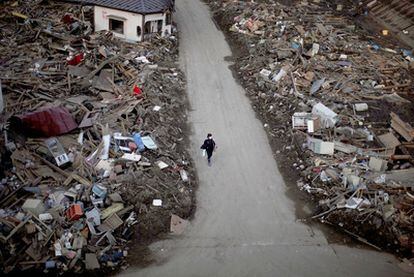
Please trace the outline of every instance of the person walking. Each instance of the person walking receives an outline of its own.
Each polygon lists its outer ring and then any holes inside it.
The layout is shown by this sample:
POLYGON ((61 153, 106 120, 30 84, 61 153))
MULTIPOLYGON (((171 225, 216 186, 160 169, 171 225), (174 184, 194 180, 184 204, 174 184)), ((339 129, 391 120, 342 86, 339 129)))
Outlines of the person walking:
POLYGON ((216 145, 216 144, 212 137, 212 134, 210 133, 207 134, 207 140, 206 138, 203 144, 200 148, 206 151, 207 155, 208 163, 209 166, 211 166, 211 159, 214 149, 215 151, 216 145))

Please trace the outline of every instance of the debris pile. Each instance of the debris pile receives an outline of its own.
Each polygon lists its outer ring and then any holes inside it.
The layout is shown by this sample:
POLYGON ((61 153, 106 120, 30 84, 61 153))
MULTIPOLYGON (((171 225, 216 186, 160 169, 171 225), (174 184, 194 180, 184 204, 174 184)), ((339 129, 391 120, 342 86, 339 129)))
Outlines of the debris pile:
POLYGON ((4 112, 1 116, 0 169, 0 255, 2 272, 33 270, 48 272, 83 272, 88 269, 105 271, 127 266, 128 242, 132 240, 145 243, 165 232, 181 232, 193 210, 194 200, 195 175, 186 147, 185 81, 182 72, 177 68, 178 42, 175 36, 164 38, 157 37, 139 44, 123 42, 106 32, 94 33, 91 25, 92 9, 60 2, 39 0, 2 2, 0 6, 0 80, 4 103, 4 112))
POLYGON ((237 55, 233 69, 237 73, 264 125, 282 167, 290 163, 285 175, 300 175, 298 183, 300 189, 310 193, 319 204, 319 208, 314 217, 339 227, 363 241, 380 247, 410 255, 414 249, 414 194, 413 190, 414 154, 414 106, 412 102, 414 58, 412 50, 381 45, 381 38, 357 27, 354 21, 343 13, 354 14, 361 10, 367 13, 365 6, 352 5, 348 10, 345 1, 335 1, 336 5, 319 1, 296 1, 288 7, 274 1, 224 1, 208 1, 214 12, 216 21, 220 24, 232 43, 233 52, 237 55), (297 174, 291 174, 291 167, 297 170, 297 174))

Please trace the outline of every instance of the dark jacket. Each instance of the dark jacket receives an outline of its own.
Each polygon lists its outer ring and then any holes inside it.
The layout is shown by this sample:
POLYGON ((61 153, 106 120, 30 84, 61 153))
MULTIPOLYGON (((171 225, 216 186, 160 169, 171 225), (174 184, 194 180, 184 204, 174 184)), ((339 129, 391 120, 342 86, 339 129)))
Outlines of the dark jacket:
POLYGON ((215 149, 215 145, 216 145, 213 139, 206 139, 203 144, 200 148, 203 149, 207 150, 206 151, 211 153, 215 149))

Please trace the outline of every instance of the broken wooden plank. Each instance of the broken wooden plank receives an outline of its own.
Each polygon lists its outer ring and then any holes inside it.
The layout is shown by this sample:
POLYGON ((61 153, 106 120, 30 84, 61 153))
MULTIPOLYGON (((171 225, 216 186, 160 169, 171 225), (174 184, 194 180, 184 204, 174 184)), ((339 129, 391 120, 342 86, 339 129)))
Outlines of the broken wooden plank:
POLYGON ((394 149, 400 145, 401 145, 401 142, 397 139, 393 133, 389 132, 389 133, 384 134, 377 137, 381 144, 388 149, 394 149))
POLYGON ((414 128, 409 124, 403 121, 398 115, 393 112, 390 113, 391 117, 391 127, 398 133, 406 140, 410 142, 411 141, 414 139, 414 128))

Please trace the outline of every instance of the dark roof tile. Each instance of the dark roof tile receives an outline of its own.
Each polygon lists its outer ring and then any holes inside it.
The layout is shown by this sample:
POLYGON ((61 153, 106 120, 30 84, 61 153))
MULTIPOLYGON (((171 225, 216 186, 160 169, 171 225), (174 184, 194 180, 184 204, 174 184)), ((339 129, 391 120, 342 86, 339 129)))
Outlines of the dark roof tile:
POLYGON ((173 7, 174 0, 69 0, 69 1, 100 6, 122 10, 143 14, 148 14, 161 12, 173 7))

